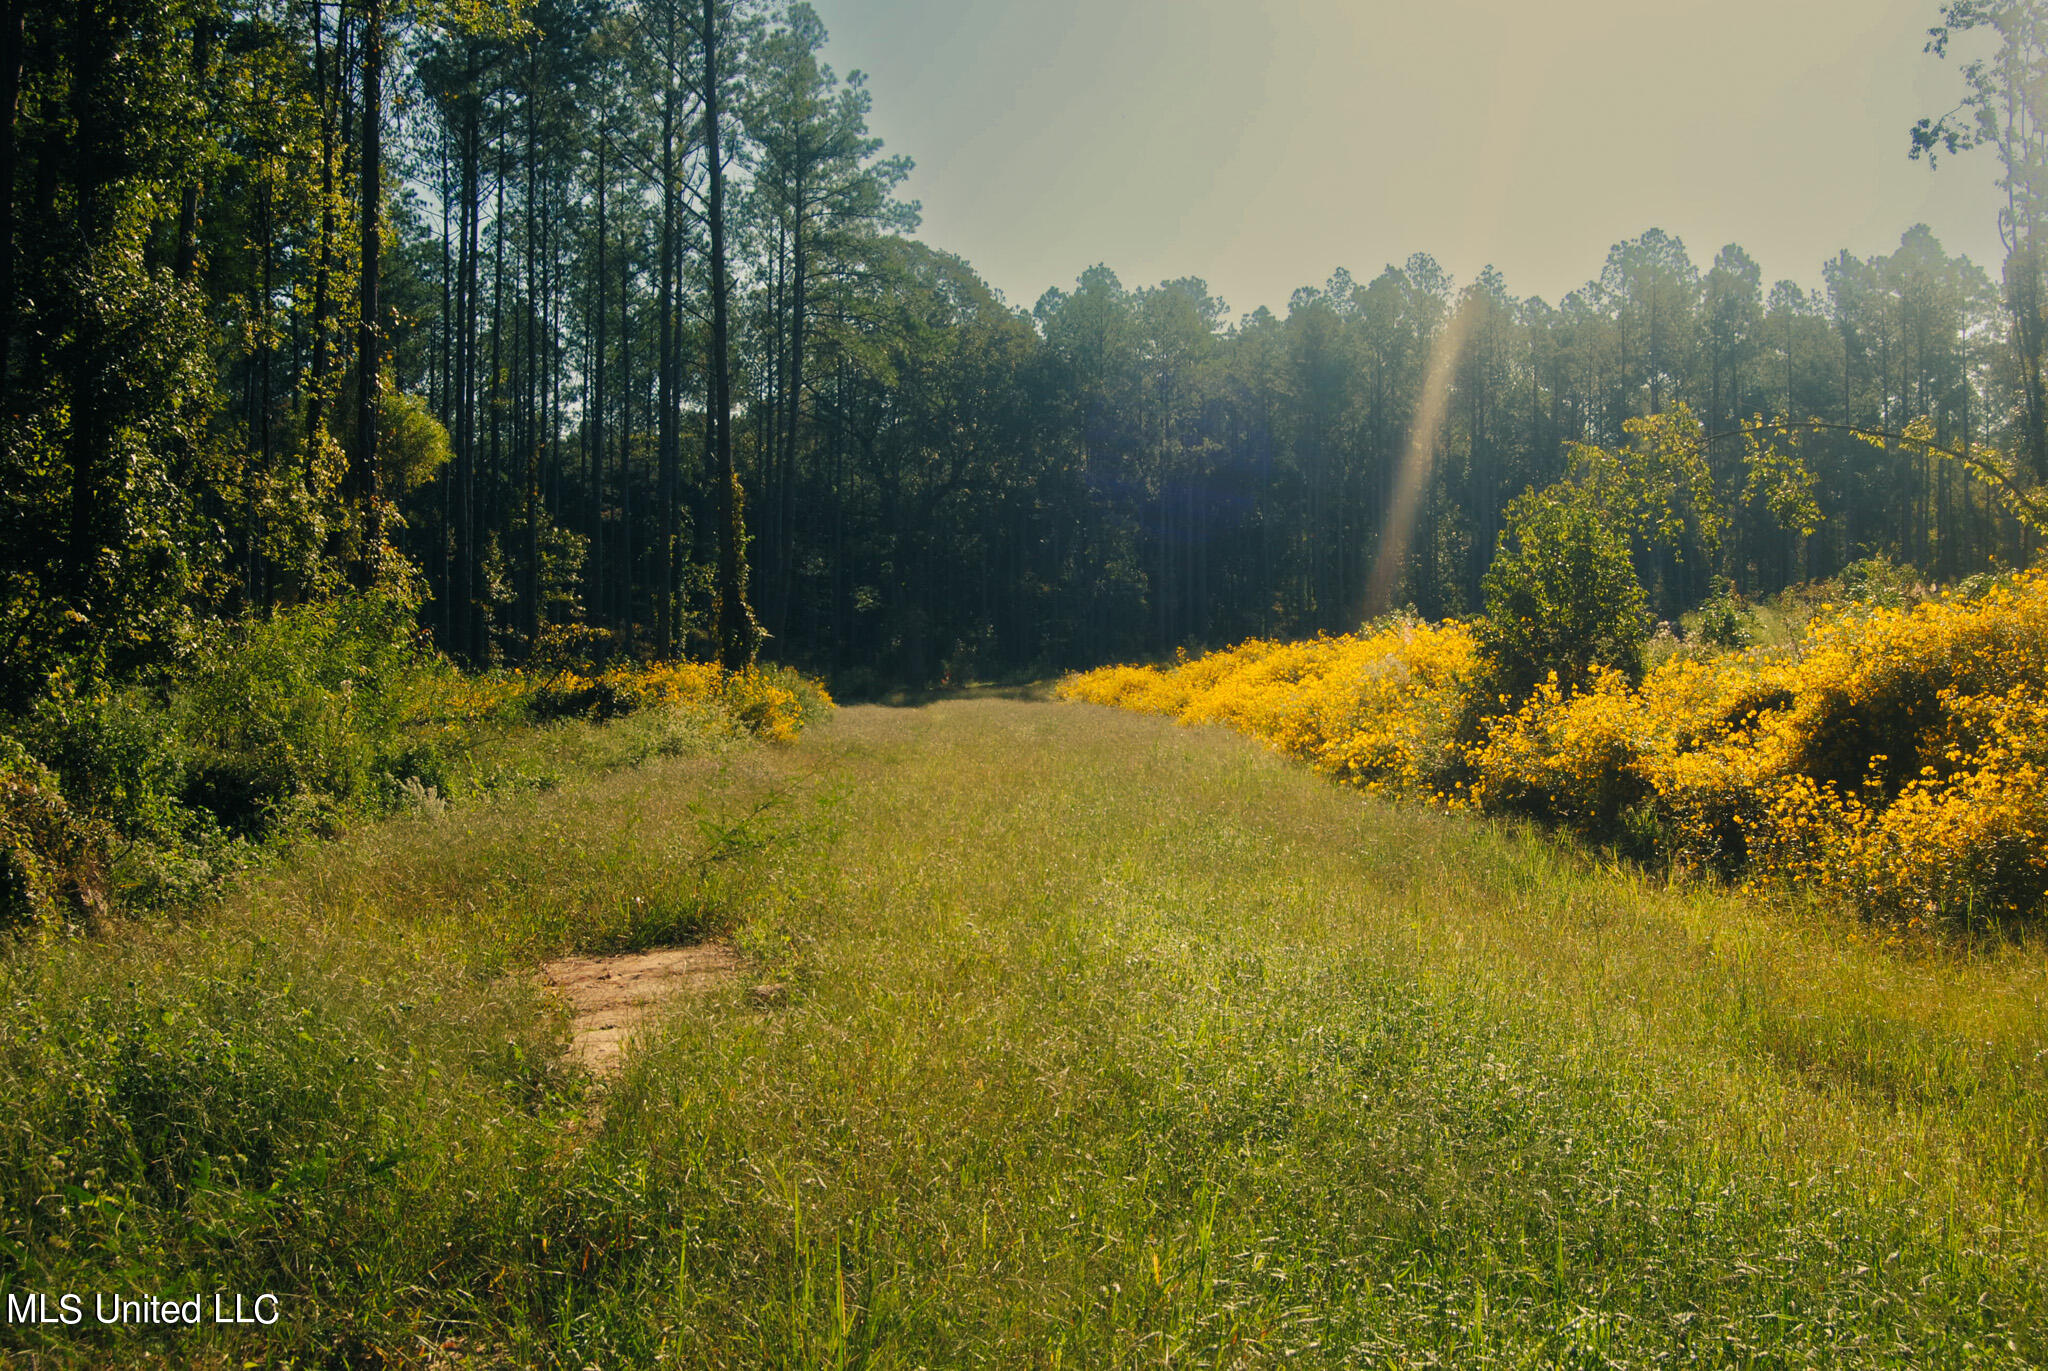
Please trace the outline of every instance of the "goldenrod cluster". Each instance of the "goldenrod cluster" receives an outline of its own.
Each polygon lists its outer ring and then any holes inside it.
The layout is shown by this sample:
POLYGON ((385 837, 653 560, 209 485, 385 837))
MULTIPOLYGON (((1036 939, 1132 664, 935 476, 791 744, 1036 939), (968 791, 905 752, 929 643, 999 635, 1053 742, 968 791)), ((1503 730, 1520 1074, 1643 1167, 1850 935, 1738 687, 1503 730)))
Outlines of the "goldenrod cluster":
POLYGON ((473 722, 495 717, 528 696, 537 682, 516 671, 472 675, 451 668, 427 674, 413 710, 417 721, 431 720, 473 722))
POLYGON ((1482 700, 1473 635, 1462 625, 1379 624, 1358 635, 1287 645, 1258 641, 1161 670, 1120 666, 1067 678, 1062 696, 1172 714, 1185 723, 1225 722, 1352 784, 1492 811, 1530 814, 1603 841, 1626 839, 1687 865, 1819 889, 1876 919, 1911 924, 2019 919, 2048 915, 2048 571, 2014 577, 1973 598, 1928 601, 1910 609, 1823 606, 1797 648, 1675 655, 1635 686, 1617 672, 1599 672, 1576 693, 1545 681, 1522 701, 1482 700))
POLYGON ((467 677, 455 673, 434 696, 429 712, 439 717, 474 720, 520 710, 544 717, 611 717, 650 708, 704 706, 721 711, 744 729, 772 742, 794 742, 803 726, 832 705, 823 685, 781 668, 732 672, 715 663, 626 664, 588 675, 569 670, 537 675, 515 671, 467 677))

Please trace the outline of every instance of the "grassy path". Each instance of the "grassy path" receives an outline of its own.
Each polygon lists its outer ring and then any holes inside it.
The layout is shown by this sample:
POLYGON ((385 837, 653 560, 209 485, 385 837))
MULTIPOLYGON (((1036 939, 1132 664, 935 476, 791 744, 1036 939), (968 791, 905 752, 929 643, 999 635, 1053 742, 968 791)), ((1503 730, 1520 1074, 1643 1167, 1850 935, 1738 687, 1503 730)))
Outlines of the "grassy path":
MULTIPOLYGON (((794 749, 674 758, 469 815, 388 825, 308 857, 221 918, 146 953, 183 980, 161 1002, 271 1056, 256 1075, 183 1047, 162 1089, 259 1103, 203 1116, 210 1153, 241 1166, 241 1190, 186 1183, 179 1206, 66 1240, 82 1272, 128 1243, 134 1281, 216 1270, 292 1292, 292 1322, 269 1340, 135 1343, 172 1363, 389 1358, 465 1366, 2023 1366, 2048 1358, 2048 1221, 2041 1153, 2048 1117, 2048 999, 2041 948, 1951 957, 1874 947, 1845 925, 1600 869, 1540 838, 1340 792, 1234 735, 1085 706, 990 698, 846 709, 794 749), (765 1009, 737 989, 683 1004, 593 1109, 544 1048, 535 999, 506 976, 551 951, 645 944, 707 926, 712 912, 745 920, 736 939, 789 994, 765 1009), (249 1178, 259 1123, 269 1189, 249 1178)), ((132 971, 101 953, 51 954, 35 989, 17 967, 8 992, 52 1022, 132 971)))

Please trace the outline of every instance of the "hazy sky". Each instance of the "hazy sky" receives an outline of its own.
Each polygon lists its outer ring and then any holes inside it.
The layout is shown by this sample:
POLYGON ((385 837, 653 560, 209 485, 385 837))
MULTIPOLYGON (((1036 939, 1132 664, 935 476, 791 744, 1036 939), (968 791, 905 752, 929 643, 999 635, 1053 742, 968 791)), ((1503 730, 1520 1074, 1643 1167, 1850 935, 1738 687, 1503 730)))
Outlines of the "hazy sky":
POLYGON ((1609 244, 1655 225, 1681 237, 1703 269, 1723 243, 1739 241, 1773 279, 1818 283, 1820 262, 1845 247, 1861 256, 1889 250, 1915 221, 1995 271, 1998 260, 1992 162, 1981 152, 1931 171, 1905 156, 1912 121, 1951 108, 1961 89, 1954 68, 1921 52, 1937 0, 1115 0, 812 0, 831 32, 830 62, 869 74, 875 132, 918 163, 907 193, 923 202, 925 240, 967 258, 1018 306, 1104 261, 1130 286, 1194 274, 1240 314, 1263 304, 1282 311, 1292 290, 1344 266, 1363 279, 1419 250, 1430 252, 1463 283, 1491 261, 1516 294, 1556 298, 1597 274, 1609 244))

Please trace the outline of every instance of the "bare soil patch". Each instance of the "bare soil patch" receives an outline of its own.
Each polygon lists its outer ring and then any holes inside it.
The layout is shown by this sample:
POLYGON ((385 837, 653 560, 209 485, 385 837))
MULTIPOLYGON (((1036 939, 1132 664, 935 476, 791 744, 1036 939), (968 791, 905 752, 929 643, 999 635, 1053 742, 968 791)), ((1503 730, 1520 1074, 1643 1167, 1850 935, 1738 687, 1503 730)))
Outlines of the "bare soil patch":
POLYGON ((720 943, 707 943, 602 957, 565 957, 542 964, 542 973, 569 1006, 572 1017, 571 1055, 596 1075, 606 1075, 618 1070, 625 1042, 654 1019, 662 1004, 678 996, 704 993, 734 983, 743 967, 742 959, 732 948, 720 943))

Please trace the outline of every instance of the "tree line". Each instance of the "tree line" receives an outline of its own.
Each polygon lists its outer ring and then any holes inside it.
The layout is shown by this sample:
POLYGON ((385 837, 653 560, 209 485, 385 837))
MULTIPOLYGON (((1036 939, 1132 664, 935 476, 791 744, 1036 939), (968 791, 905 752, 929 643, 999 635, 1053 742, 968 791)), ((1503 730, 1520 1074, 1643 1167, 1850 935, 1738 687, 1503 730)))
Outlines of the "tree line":
MULTIPOLYGON (((2032 558, 2039 539, 1977 466, 1940 455, 2000 447, 2024 484, 2047 478, 2031 144, 1994 137, 2025 83, 1970 67, 1973 105, 1913 135, 1931 156, 1994 142, 2013 198, 2001 281, 1914 226, 1888 254, 1835 256, 1810 283, 1774 282, 1735 244, 1703 264, 1661 230, 1613 246, 1593 280, 1555 303, 1516 295, 1491 268, 1462 286, 1425 254, 1362 281, 1344 273, 1238 318, 1195 278, 1130 289, 1102 266, 1018 309, 958 258, 914 238, 918 209, 900 195, 910 165, 868 132, 865 82, 827 62, 825 28, 807 4, 690 0, 6 0, 0 59, 0 689, 17 704, 60 670, 88 679, 175 664, 206 622, 377 584, 418 600, 420 623, 449 654, 477 666, 596 654, 788 661, 858 687, 1082 665, 1258 636, 1340 631, 1402 605, 1434 617, 1474 611, 1514 499, 1567 474, 1576 444, 1618 444, 1629 421, 1683 407, 1698 424, 1717 525, 1708 538, 1693 510, 1636 567, 1666 617, 1727 582, 1754 595, 1881 553, 1944 577, 2032 558), (1769 415, 1824 421, 1760 465, 1747 424, 1769 415)), ((2006 7, 1969 4, 1943 17, 2033 41, 2006 7)))

